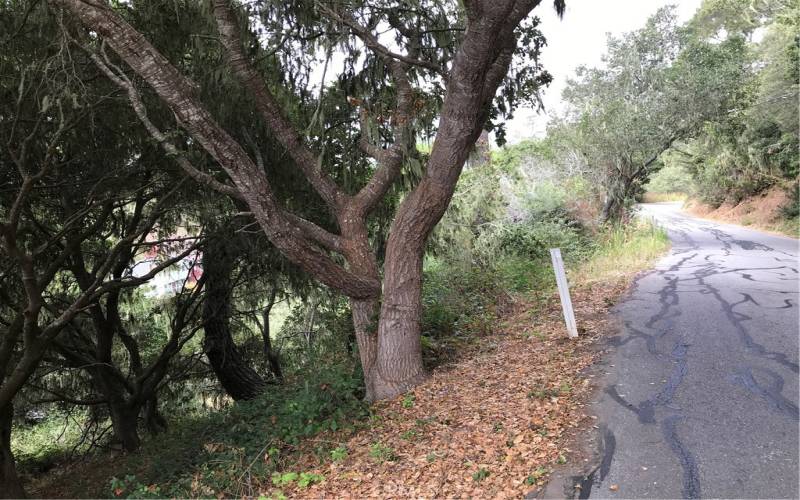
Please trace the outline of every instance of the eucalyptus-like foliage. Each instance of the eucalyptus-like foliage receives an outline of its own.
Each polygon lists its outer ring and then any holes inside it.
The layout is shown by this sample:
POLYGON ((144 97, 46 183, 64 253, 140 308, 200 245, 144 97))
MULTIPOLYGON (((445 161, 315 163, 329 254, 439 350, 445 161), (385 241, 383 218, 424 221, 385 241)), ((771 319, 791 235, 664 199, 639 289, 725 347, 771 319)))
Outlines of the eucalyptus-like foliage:
POLYGON ((775 184, 782 184, 797 178, 800 162, 798 139, 800 135, 800 120, 798 108, 800 74, 798 52, 800 41, 798 37, 800 6, 797 1, 774 1, 757 3, 751 10, 748 2, 732 2, 725 4, 707 1, 689 25, 693 35, 709 40, 738 38, 746 40, 745 58, 747 66, 727 112, 706 123, 702 130, 670 157, 670 161, 687 169, 693 177, 695 195, 714 205, 727 201, 735 202, 775 184), (760 39, 751 36, 757 31, 761 33, 760 39))
POLYGON ((574 130, 571 138, 591 166, 602 172, 607 195, 602 217, 606 219, 620 217, 626 201, 631 200, 651 173, 660 167, 659 156, 678 141, 697 135, 706 122, 728 113, 739 97, 740 90, 748 78, 745 38, 734 33, 721 41, 697 38, 690 29, 678 26, 673 8, 661 8, 642 28, 618 38, 609 38, 603 68, 579 68, 576 80, 571 80, 563 96, 571 106, 566 120, 574 130))

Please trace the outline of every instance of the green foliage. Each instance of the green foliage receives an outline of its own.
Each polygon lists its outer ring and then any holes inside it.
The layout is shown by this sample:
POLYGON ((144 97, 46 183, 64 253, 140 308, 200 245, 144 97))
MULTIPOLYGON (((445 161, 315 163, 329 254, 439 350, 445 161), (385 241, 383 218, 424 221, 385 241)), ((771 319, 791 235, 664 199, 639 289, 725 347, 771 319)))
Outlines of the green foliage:
POLYGON ((551 160, 555 160, 555 154, 550 143, 546 141, 531 139, 527 139, 511 146, 507 146, 499 150, 492 152, 492 162, 497 168, 501 172, 507 175, 515 176, 519 175, 519 170, 522 164, 529 161, 533 158, 537 157, 551 160))
POLYGON ((299 488, 305 488, 312 484, 324 481, 324 476, 320 474, 314 473, 302 472, 297 483, 299 488))
POLYGON ((465 171, 460 178, 457 187, 447 211, 435 229, 429 243, 429 253, 436 255, 446 255, 450 261, 460 257, 478 265, 485 265, 492 253, 493 241, 491 237, 492 229, 502 220, 505 210, 505 200, 502 193, 500 172, 490 163, 477 163, 465 171), (459 253, 451 251, 455 248, 461 249, 459 253))
POLYGON ((423 335, 436 336, 440 337, 458 335, 459 330, 470 327, 471 320, 482 312, 487 312, 494 303, 493 297, 497 294, 498 283, 490 270, 458 263, 446 262, 439 258, 427 258, 425 265, 425 278, 422 296, 424 311, 422 322, 423 335))
POLYGON ((651 176, 649 181, 645 186, 646 192, 659 193, 691 193, 693 186, 692 179, 689 173, 679 161, 670 161, 674 156, 684 154, 683 153, 677 153, 666 154, 664 160, 665 166, 657 172, 651 176))
POLYGON ((538 387, 528 392, 527 397, 533 399, 547 399, 551 397, 557 397, 561 394, 561 390, 557 388, 538 387))
POLYGON ((276 486, 285 486, 290 484, 296 481, 299 477, 298 473, 294 472, 283 472, 285 473, 278 472, 274 472, 271 477, 272 483, 276 486))
POLYGON ((372 459, 378 463, 381 464, 385 462, 391 462, 395 461, 399 458, 393 449, 382 443, 376 442, 371 445, 369 450, 369 454, 372 459))
POLYGON ((311 484, 324 481, 324 476, 320 474, 305 472, 296 473, 296 472, 276 472, 272 474, 271 479, 274 486, 286 486, 296 482, 297 486, 300 488, 306 488, 311 484))
POLYGON ((669 239, 665 230, 651 221, 641 220, 626 225, 622 224, 608 225, 595 236, 595 245, 590 256, 585 262, 578 266, 578 272, 583 279, 589 281, 606 281, 615 279, 620 274, 634 270, 647 268, 655 259, 663 254, 669 247, 669 239))
MULTIPOLYGON (((22 471, 34 474, 47 470, 60 461, 68 458, 75 447, 80 441, 82 426, 76 423, 86 417, 85 412, 79 411, 68 413, 62 410, 54 408, 48 411, 48 415, 43 421, 33 424, 22 424, 14 426, 12 435, 11 447, 19 466, 22 471)), ((84 451, 85 447, 79 447, 77 451, 84 451)))
POLYGON ((400 435, 401 439, 408 440, 412 440, 418 436, 418 431, 414 430, 415 429, 411 429, 407 431, 405 431, 400 435))
POLYGON ((800 121, 798 114, 798 48, 800 41, 796 35, 800 27, 800 7, 797 2, 748 2, 744 0, 706 0, 686 29, 695 47, 705 47, 705 53, 699 50, 687 51, 684 59, 705 60, 709 58, 740 60, 745 64, 739 75, 722 72, 713 76, 717 80, 730 80, 733 84, 728 86, 729 102, 726 112, 711 119, 676 153, 668 156, 669 164, 682 167, 691 175, 693 185, 690 193, 715 207, 726 201, 737 202, 785 180, 796 178, 800 167, 799 143, 800 121), (745 42, 758 27, 764 32, 763 38, 758 42, 745 42))
POLYGON ((348 451, 347 446, 341 445, 334 449, 330 453, 330 457, 332 461, 337 462, 344 460, 348 455, 348 451))
POLYGON ((500 248, 509 255, 514 256, 527 257, 533 259, 546 257, 549 248, 561 248, 563 253, 573 258, 578 257, 585 247, 586 241, 582 236, 580 228, 576 227, 566 220, 557 219, 553 220, 538 220, 505 226, 500 235, 500 248))
POLYGON ((540 479, 550 472, 547 468, 543 467, 539 467, 530 475, 526 477, 525 482, 528 485, 533 485, 537 483, 540 479))
POLYGON ((163 498, 160 487, 154 484, 146 485, 138 481, 135 475, 128 475, 121 479, 113 476, 110 482, 111 493, 115 497, 121 497, 134 499, 163 498))
POLYGON ((545 261, 517 255, 511 255, 509 256, 504 256, 497 262, 496 271, 499 280, 509 291, 517 293, 524 293, 551 286, 555 281, 552 270, 545 261))
MULTIPOLYGON (((280 470, 282 450, 322 431, 340 429, 368 416, 368 408, 362 399, 363 391, 360 373, 344 367, 320 365, 313 375, 309 373, 294 384, 274 387, 255 400, 237 403, 227 411, 208 414, 182 420, 154 441, 145 443, 142 453, 128 456, 119 467, 123 471, 135 471, 137 483, 158 486, 162 496, 206 496, 220 491, 235 496, 244 472, 263 477, 271 477, 275 484, 284 485, 295 481, 302 487, 325 479, 318 475, 280 470)), ((330 452, 331 459, 342 460, 348 451, 341 445, 330 452)))
POLYGON ((640 195, 649 177, 663 166, 660 156, 678 142, 688 140, 700 134, 709 121, 722 120, 741 105, 744 91, 752 80, 745 34, 730 31, 724 39, 712 39, 699 35, 702 30, 678 26, 673 7, 661 8, 641 29, 616 38, 609 38, 604 68, 578 70, 578 78, 569 84, 563 95, 573 108, 562 126, 573 130, 571 134, 563 134, 587 159, 589 165, 603 173, 599 177, 606 190, 607 200, 603 213, 603 218, 620 219, 634 198, 640 195))
POLYGON ((473 481, 478 482, 482 481, 487 478, 489 477, 490 473, 487 469, 481 467, 478 471, 472 474, 472 477, 473 481))
POLYGON ((579 168, 571 169, 564 176, 552 142, 528 141, 494 153, 490 163, 473 165, 459 183, 451 206, 432 237, 431 253, 424 262, 422 337, 424 359, 429 365, 449 360, 460 345, 468 344, 491 332, 511 293, 528 293, 542 289, 550 289, 554 284, 548 249, 559 246, 568 263, 579 262, 591 253, 591 237, 575 212, 575 208, 591 191, 586 180, 581 177, 579 168))

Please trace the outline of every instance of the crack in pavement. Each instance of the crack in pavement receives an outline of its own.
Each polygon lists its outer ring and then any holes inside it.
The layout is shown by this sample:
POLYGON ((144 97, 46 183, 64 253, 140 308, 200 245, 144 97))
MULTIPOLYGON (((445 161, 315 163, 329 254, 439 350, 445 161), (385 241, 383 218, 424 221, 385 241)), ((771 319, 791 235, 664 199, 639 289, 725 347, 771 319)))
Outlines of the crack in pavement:
POLYGON ((686 355, 689 345, 682 341, 678 341, 674 346, 672 353, 672 358, 675 362, 673 369, 664 386, 657 392, 647 399, 635 405, 625 400, 623 396, 618 393, 616 385, 610 385, 604 390, 612 399, 627 409, 636 414, 640 423, 647 424, 655 424, 655 406, 667 406, 672 400, 677 390, 687 373, 687 364, 686 355))
POLYGON ((719 289, 710 284, 705 281, 709 274, 703 274, 700 270, 694 273, 697 278, 698 283, 705 287, 705 293, 714 297, 721 307, 723 312, 732 324, 744 346, 751 350, 753 353, 781 364, 795 373, 800 373, 800 368, 796 362, 791 361, 785 353, 781 353, 768 350, 762 345, 754 340, 746 328, 742 325, 742 321, 747 321, 752 320, 752 317, 743 313, 735 311, 734 307, 745 302, 732 304, 723 298, 719 289))
MULTIPOLYGON (((798 363, 796 357, 797 335, 783 329, 797 326, 797 317, 790 318, 798 306, 797 290, 785 289, 798 283, 797 257, 784 239, 758 234, 742 229, 723 229, 716 225, 678 216, 668 210, 658 218, 665 223, 673 248, 661 266, 637 277, 626 300, 614 310, 622 318, 623 332, 607 340, 617 363, 611 365, 616 380, 601 385, 603 397, 594 405, 601 416, 601 440, 605 445, 596 468, 588 476, 575 476, 580 498, 618 496, 592 487, 606 480, 622 485, 627 479, 626 496, 675 496, 679 493, 685 498, 699 498, 702 492, 712 496, 735 496, 745 494, 728 458, 735 458, 736 466, 759 467, 768 462, 772 468, 781 467, 788 480, 798 474, 786 468, 787 456, 797 464, 797 450, 792 451, 792 441, 775 436, 788 436, 797 441, 797 429, 771 430, 772 426, 798 423, 798 404, 789 397, 797 385, 798 363), (738 439, 769 450, 768 459, 724 439, 738 439), (660 374, 661 383, 651 390, 652 383, 652 374, 660 374), (711 444, 709 435, 724 436, 723 441, 711 444), (752 414, 738 413, 740 400, 752 414), (721 424, 732 419, 733 427, 721 424)), ((799 497, 792 482, 763 480, 759 490, 750 490, 746 495, 799 497)))
POLYGON ((761 397, 768 403, 771 408, 778 412, 783 414, 796 421, 800 421, 800 415, 798 411, 798 406, 787 399, 781 394, 785 382, 783 378, 773 371, 762 368, 756 368, 747 367, 736 370, 730 378, 731 382, 743 387, 752 393, 761 397), (771 379, 770 385, 766 386, 759 384, 753 374, 753 371, 760 371, 764 373, 771 379))
POLYGON ((662 420, 662 430, 665 440, 679 459, 683 471, 682 484, 683 482, 682 492, 683 498, 690 499, 695 499, 700 498, 701 494, 699 475, 696 461, 693 455, 681 441, 678 436, 677 429, 677 423, 686 419, 680 415, 671 415, 662 420))

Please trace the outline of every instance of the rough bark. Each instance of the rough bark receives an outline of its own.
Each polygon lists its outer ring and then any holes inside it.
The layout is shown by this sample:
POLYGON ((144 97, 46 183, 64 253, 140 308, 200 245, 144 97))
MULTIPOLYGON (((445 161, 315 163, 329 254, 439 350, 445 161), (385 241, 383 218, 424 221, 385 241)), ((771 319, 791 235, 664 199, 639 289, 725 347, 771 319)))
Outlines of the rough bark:
POLYGON ((138 418, 141 406, 127 404, 122 400, 111 403, 109 406, 114 436, 114 441, 122 446, 122 449, 128 452, 134 452, 138 450, 141 445, 141 441, 138 431, 138 418))
POLYGON ((153 396, 145 402, 144 413, 145 425, 150 433, 154 435, 162 432, 167 429, 167 421, 159 411, 158 408, 158 401, 156 396, 153 396))
POLYGON ((0 498, 22 498, 26 497, 22 483, 16 472, 15 460, 11 448, 11 434, 13 415, 13 407, 10 403, 0 408, 0 498))
MULTIPOLYGON (((361 299, 351 298, 350 302, 352 319, 365 382, 366 400, 371 401, 377 400, 376 383, 378 374, 375 369, 378 350, 378 316, 379 312, 377 299, 361 299)), ((375 253, 369 244, 368 233, 365 218, 361 215, 360 208, 355 208, 352 212, 343 218, 342 233, 347 243, 343 253, 350 268, 355 269, 371 279, 380 280, 379 269, 375 253)))
POLYGON ((378 334, 377 356, 374 369, 374 398, 379 399, 390 398, 408 390, 424 378, 420 339, 422 259, 427 238, 446 210, 455 189, 456 182, 488 116, 489 104, 508 69, 516 42, 512 29, 525 14, 515 10, 496 9, 471 24, 453 63, 446 96, 440 115, 439 126, 425 174, 420 182, 401 204, 390 229, 384 267, 384 282, 378 334), (513 23, 509 31, 506 23, 513 23))
POLYGON ((601 211, 600 218, 602 223, 620 221, 625 214, 625 204, 633 195, 633 186, 634 180, 627 177, 621 176, 614 180, 607 190, 606 194, 606 198, 601 211))
POLYGON ((235 400, 245 400, 254 398, 265 389, 266 383, 258 373, 249 366, 239 351, 233 340, 230 329, 231 274, 234 262, 234 256, 227 252, 223 242, 212 242, 203 252, 203 271, 206 278, 206 295, 202 310, 203 326, 205 334, 204 349, 212 368, 225 391, 235 400))

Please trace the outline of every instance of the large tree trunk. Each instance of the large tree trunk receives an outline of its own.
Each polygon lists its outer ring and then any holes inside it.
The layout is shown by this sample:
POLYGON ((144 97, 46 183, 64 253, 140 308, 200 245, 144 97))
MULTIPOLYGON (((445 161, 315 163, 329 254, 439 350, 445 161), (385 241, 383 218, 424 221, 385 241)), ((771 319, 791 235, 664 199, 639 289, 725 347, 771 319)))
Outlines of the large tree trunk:
POLYGON ((389 250, 384 267, 385 283, 377 340, 377 355, 373 369, 373 399, 377 400, 391 398, 408 390, 426 378, 422 360, 420 323, 421 313, 422 253, 394 251, 389 250))
POLYGON ((357 345, 365 383, 365 400, 374 401, 378 399, 376 389, 377 373, 375 369, 378 347, 377 319, 378 311, 378 300, 364 300, 350 299, 351 312, 357 345))
POLYGON ((446 96, 440 115, 439 126, 423 178, 401 204, 390 229, 384 266, 384 280, 378 332, 378 349, 374 371, 374 399, 392 398, 417 385, 425 376, 421 355, 420 320, 422 311, 421 298, 423 256, 428 236, 444 214, 453 194, 462 169, 488 117, 489 106, 499 84, 507 73, 516 44, 512 29, 506 32, 504 24, 516 25, 527 12, 514 10, 501 15, 497 13, 474 19, 453 63, 446 96))
POLYGON ((141 407, 127 404, 123 401, 118 401, 109 404, 110 411, 114 436, 114 441, 120 444, 125 451, 130 452, 136 452, 142 444, 138 433, 138 418, 141 407))
POLYGON ((11 448, 11 438, 13 415, 13 407, 10 403, 0 408, 0 498, 25 498, 25 493, 21 481, 18 476, 16 471, 15 460, 11 448))
POLYGON ((167 429, 167 421, 159 411, 158 408, 158 401, 157 396, 154 395, 146 401, 144 408, 145 425, 151 434, 159 434, 167 429))
POLYGON ((625 205, 632 193, 633 180, 626 178, 619 178, 614 180, 607 190, 606 195, 606 199, 603 205, 600 217, 602 222, 616 222, 621 220, 625 214, 625 205))
POLYGON ((232 338, 229 326, 231 291, 230 275, 233 269, 234 257, 227 249, 224 242, 212 241, 203 251, 203 272, 206 278, 206 292, 202 312, 204 333, 204 349, 212 368, 225 391, 235 400, 245 400, 254 398, 265 389, 266 383, 262 378, 243 358, 232 338))
POLYGON ((607 194, 606 199, 601 212, 600 218, 602 223, 617 221, 621 219, 623 214, 622 214, 624 203, 615 196, 611 194, 607 194))
MULTIPOLYGON (((378 350, 378 331, 379 299, 360 299, 350 298, 351 314, 365 382, 365 399, 370 402, 379 399, 376 389, 380 376, 375 368, 378 350)), ((368 233, 365 220, 361 217, 354 215, 343 217, 342 234, 347 238, 348 244, 344 250, 349 269, 356 271, 371 279, 380 280, 379 269, 375 253, 369 243, 368 233)))

